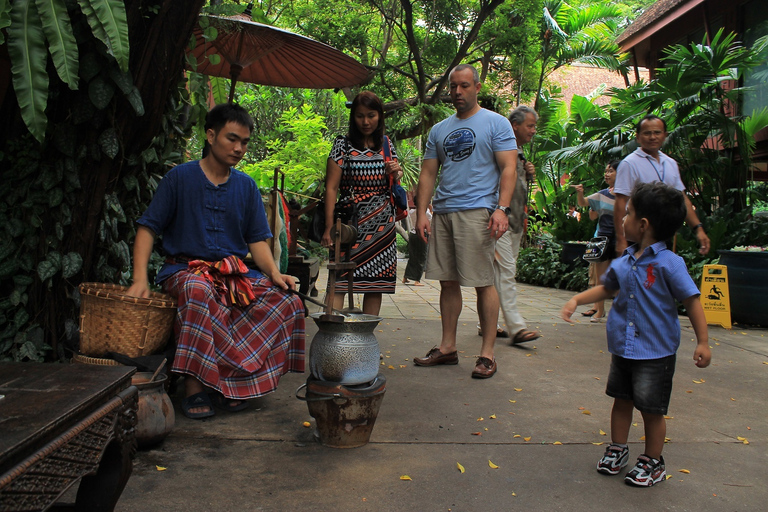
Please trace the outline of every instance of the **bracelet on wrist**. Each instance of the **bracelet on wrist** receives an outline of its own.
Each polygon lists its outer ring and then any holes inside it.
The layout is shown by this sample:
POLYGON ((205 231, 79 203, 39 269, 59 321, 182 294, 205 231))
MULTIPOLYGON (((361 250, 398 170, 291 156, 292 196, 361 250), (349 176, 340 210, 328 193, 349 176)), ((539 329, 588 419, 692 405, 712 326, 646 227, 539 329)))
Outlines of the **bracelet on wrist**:
POLYGON ((694 234, 701 228, 703 228, 703 224, 702 223, 698 223, 698 224, 694 226, 691 228, 694 234))

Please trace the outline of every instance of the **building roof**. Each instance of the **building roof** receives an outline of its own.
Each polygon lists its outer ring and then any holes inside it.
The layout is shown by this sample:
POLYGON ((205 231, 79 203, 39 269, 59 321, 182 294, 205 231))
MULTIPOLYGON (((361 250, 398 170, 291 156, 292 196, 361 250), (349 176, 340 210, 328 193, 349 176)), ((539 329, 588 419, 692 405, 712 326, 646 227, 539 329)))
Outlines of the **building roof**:
POLYGON ((678 6, 696 0, 658 0, 647 9, 617 38, 617 43, 621 46, 624 41, 661 18, 667 13, 678 6))

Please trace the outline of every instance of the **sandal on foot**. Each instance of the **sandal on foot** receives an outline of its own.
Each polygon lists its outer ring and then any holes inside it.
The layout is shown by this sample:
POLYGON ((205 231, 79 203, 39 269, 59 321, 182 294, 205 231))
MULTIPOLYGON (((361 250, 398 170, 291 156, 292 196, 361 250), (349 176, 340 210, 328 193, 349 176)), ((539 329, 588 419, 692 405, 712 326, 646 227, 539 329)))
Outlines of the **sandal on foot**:
POLYGON ((225 397, 220 393, 215 393, 211 395, 213 404, 218 408, 224 411, 229 412, 237 412, 245 409, 249 406, 248 402, 244 400, 240 400, 230 399, 225 397))
POLYGON ((586 311, 587 312, 582 312, 581 315, 587 317, 591 317, 597 313, 597 310, 593 308, 586 311))
POLYGON ((598 317, 597 316, 593 316, 590 320, 591 323, 600 323, 603 319, 603 317, 602 316, 598 317))
POLYGON ((183 399, 181 405, 183 413, 185 416, 191 419, 202 419, 216 415, 215 414, 211 400, 206 392, 199 392, 183 399), (208 411, 198 412, 191 412, 191 409, 196 408, 202 408, 204 407, 208 407, 208 411))
POLYGON ((529 342, 538 339, 540 336, 539 332, 522 329, 516 333, 512 339, 511 345, 529 342))
POLYGON ((425 286, 424 284, 419 281, 415 281, 413 284, 413 286, 425 286))

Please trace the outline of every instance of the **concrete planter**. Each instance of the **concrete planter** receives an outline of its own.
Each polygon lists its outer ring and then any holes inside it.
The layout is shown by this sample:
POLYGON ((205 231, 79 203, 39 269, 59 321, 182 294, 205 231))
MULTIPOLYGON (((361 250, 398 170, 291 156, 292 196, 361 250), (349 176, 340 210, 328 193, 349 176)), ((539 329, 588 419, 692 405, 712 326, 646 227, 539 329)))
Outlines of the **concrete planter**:
POLYGON ((727 266, 732 321, 744 324, 768 327, 768 297, 765 292, 768 288, 768 251, 758 252, 720 250, 720 264, 727 266))

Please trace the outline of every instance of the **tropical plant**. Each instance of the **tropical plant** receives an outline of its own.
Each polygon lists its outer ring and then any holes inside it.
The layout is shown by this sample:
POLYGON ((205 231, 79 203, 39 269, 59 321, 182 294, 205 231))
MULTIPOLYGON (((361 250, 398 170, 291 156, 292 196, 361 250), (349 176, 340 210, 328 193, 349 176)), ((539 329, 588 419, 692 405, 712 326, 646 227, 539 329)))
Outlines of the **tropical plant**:
MULTIPOLYGON (((49 53, 59 78, 72 90, 78 90, 80 83, 80 60, 75 30, 65 0, 5 0, 0 3, 0 44, 6 42, 2 30, 8 27, 8 51, 12 65, 13 84, 22 117, 30 132, 41 143, 44 139, 48 122, 45 111, 48 103, 49 89, 49 76, 46 68, 49 53)), ((132 103, 137 112, 143 110, 141 98, 128 73, 129 53, 128 28, 125 5, 122 0, 78 0, 79 10, 86 20, 92 35, 103 43, 105 51, 118 62, 120 73, 115 80, 132 103)), ((92 92, 93 96, 104 97, 106 93, 103 87, 92 92)))
POLYGON ((546 77, 560 67, 578 62, 620 72, 625 75, 628 71, 626 59, 620 56, 620 50, 615 41, 618 23, 621 19, 621 10, 611 3, 593 2, 575 8, 562 0, 545 0, 540 31, 541 49, 537 60, 541 66, 536 97, 535 107, 538 111, 541 93, 546 77))

